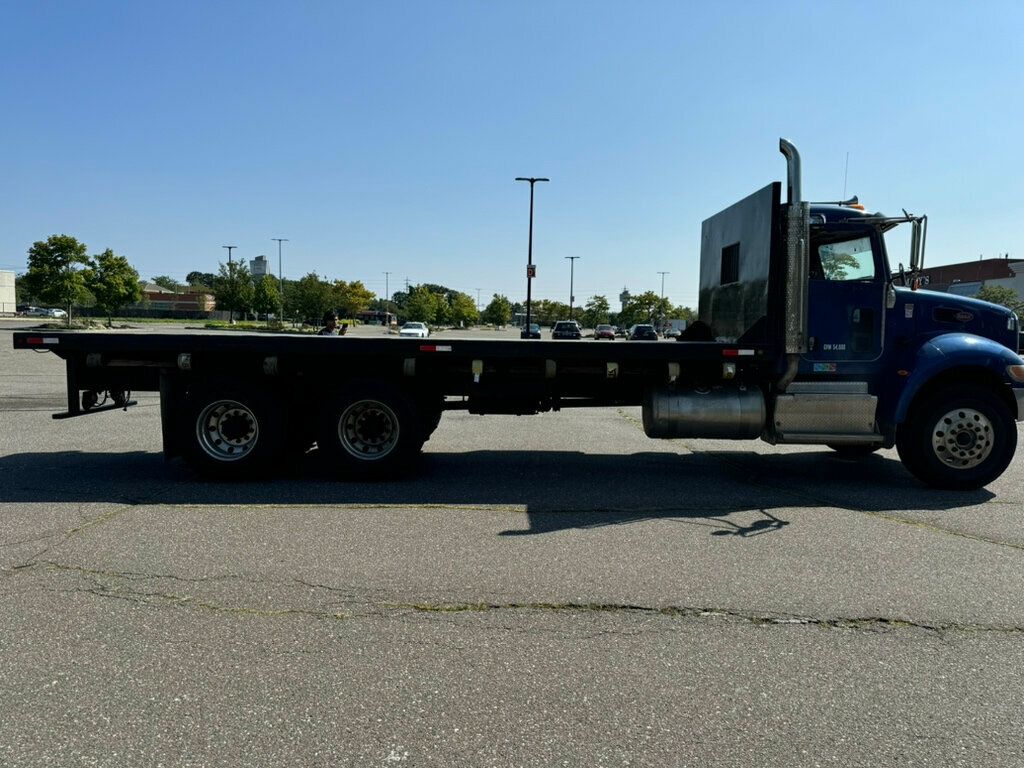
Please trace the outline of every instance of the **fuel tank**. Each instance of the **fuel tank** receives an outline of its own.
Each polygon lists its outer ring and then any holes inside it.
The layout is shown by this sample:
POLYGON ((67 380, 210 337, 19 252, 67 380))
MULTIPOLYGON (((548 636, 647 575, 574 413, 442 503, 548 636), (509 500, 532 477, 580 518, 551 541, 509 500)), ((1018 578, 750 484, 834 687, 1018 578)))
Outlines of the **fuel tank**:
POLYGON ((696 438, 751 439, 761 435, 767 415, 763 392, 755 387, 722 387, 706 389, 678 390, 667 388, 651 388, 645 394, 642 409, 643 424, 646 435, 651 438, 696 438))

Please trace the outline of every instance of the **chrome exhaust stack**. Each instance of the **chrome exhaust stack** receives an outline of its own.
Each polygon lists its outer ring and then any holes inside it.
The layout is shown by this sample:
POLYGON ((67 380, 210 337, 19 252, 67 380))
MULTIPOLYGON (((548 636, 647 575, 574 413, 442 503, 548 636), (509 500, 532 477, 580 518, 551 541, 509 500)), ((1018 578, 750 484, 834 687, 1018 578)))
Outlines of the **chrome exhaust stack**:
POLYGON ((779 148, 787 161, 786 259, 784 349, 787 356, 786 370, 776 384, 777 390, 784 393, 797 374, 800 355, 808 350, 807 337, 808 293, 809 204, 803 201, 801 183, 801 162, 799 153, 794 144, 780 137, 779 148))

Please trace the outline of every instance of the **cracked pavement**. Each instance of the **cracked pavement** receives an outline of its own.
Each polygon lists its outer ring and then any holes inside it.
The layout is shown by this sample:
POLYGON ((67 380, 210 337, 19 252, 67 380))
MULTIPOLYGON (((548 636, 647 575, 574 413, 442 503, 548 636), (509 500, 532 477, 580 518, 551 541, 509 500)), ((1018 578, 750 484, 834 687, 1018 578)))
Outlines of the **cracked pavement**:
POLYGON ((976 493, 933 492, 914 481, 889 452, 850 462, 824 449, 715 441, 648 441, 636 425, 637 409, 593 409, 523 418, 446 414, 414 478, 391 484, 334 483, 303 463, 266 482, 238 485, 200 482, 180 462, 162 462, 156 397, 142 392, 136 409, 54 423, 47 410, 62 399, 63 369, 58 358, 10 350, 10 332, 0 329, 0 649, 0 765, 682 765, 1022 765, 1024 721, 1024 477, 1019 458, 999 482, 976 493))

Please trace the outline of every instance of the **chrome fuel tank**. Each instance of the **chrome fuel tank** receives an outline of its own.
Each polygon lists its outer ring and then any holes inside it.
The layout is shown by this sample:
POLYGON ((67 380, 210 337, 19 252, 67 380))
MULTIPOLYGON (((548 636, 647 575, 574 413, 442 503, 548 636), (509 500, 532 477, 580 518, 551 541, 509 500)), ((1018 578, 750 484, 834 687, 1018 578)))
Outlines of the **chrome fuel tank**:
POLYGON ((765 398, 761 390, 756 387, 713 387, 707 390, 676 390, 668 388, 649 389, 645 395, 642 410, 644 431, 649 438, 689 438, 753 439, 761 436, 766 416, 765 398))

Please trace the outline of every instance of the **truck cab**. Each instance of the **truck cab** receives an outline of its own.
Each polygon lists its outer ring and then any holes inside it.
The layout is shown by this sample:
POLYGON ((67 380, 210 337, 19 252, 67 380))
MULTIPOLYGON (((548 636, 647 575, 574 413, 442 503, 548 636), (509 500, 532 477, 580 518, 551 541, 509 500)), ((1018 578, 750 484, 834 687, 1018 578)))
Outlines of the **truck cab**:
POLYGON ((1010 309, 974 299, 918 289, 917 274, 923 264, 927 217, 908 214, 893 217, 867 212, 855 200, 833 203, 809 203, 801 200, 799 153, 783 139, 779 147, 789 160, 788 201, 781 204, 781 184, 769 185, 705 221, 702 229, 700 319, 716 341, 772 343, 779 360, 779 377, 765 393, 768 415, 762 437, 770 443, 821 443, 852 455, 895 445, 908 469, 931 484, 946 487, 976 487, 1002 472, 1012 456, 1016 442, 1015 420, 1024 415, 1024 369, 1016 352, 1020 324, 1010 309), (884 234, 900 224, 912 226, 910 270, 893 269, 884 234))

